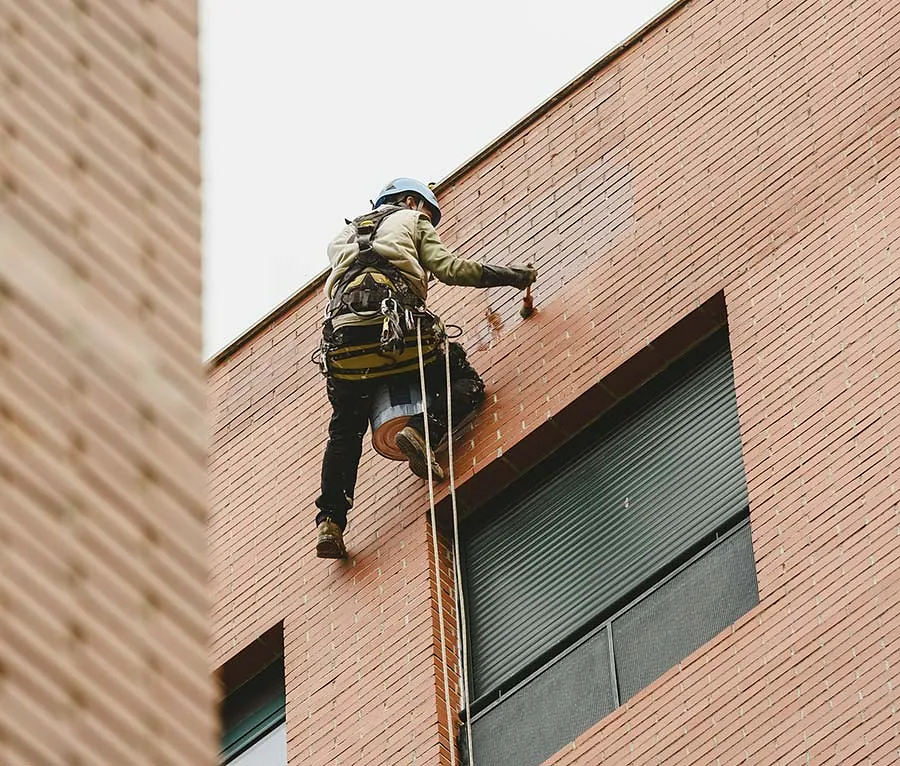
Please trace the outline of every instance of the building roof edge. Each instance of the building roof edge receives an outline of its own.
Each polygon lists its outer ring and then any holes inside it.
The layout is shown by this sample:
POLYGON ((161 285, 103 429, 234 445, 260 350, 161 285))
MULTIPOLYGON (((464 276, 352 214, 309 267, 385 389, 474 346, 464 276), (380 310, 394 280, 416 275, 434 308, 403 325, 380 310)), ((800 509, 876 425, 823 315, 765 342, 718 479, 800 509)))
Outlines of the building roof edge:
MULTIPOLYGON (((535 108, 490 142, 482 149, 435 184, 434 189, 436 194, 449 186, 543 115, 559 102, 595 75, 623 52, 635 44, 650 31, 661 24, 676 11, 691 0, 674 0, 620 43, 559 89, 535 108)), ((280 317, 286 314, 301 301, 322 286, 330 270, 325 269, 252 325, 240 335, 206 360, 207 369, 212 370, 225 361, 233 354, 280 317)))
POLYGON ((322 286, 331 268, 327 268, 321 272, 253 324, 237 337, 207 359, 205 363, 208 371, 214 369, 279 318, 286 314, 303 300, 322 286))
POLYGON ((647 33, 661 24, 671 15, 691 0, 674 0, 624 40, 555 92, 544 101, 479 151, 434 185, 434 189, 436 193, 446 188, 499 148, 542 116, 560 101, 593 77, 604 67, 626 50, 635 44, 647 33))

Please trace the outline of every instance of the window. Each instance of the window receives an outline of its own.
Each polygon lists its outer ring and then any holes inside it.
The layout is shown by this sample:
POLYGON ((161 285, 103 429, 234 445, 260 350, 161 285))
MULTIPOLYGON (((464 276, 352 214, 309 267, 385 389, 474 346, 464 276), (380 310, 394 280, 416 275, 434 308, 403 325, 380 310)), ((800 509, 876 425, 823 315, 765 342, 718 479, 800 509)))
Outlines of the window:
POLYGON ((278 766, 278 764, 287 764, 287 752, 286 725, 283 721, 277 727, 252 744, 249 748, 243 750, 234 758, 228 761, 229 766, 278 766))
POLYGON ((287 742, 286 738, 283 633, 280 624, 265 634, 227 663, 220 672, 224 690, 221 708, 222 738, 220 763, 232 766, 287 766, 287 742))
POLYGON ((472 735, 478 766, 527 766, 540 763, 752 608, 758 601, 755 563, 750 538, 747 495, 727 333, 722 329, 650 381, 532 471, 493 505, 492 512, 464 523, 461 538, 468 608, 472 688, 472 735))

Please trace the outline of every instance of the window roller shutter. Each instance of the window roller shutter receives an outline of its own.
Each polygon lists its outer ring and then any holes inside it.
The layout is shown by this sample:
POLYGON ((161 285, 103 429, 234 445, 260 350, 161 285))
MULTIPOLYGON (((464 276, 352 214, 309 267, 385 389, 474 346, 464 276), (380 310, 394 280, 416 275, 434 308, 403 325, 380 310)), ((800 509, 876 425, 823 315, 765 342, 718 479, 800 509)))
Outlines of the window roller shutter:
POLYGON ((570 459, 489 522, 464 529, 463 540, 472 631, 474 689, 476 698, 493 690, 559 642, 586 625, 659 570, 747 508, 747 497, 730 355, 724 332, 702 346, 702 362, 682 363, 656 382, 660 387, 651 398, 618 422, 605 417, 603 432, 585 449, 570 459))

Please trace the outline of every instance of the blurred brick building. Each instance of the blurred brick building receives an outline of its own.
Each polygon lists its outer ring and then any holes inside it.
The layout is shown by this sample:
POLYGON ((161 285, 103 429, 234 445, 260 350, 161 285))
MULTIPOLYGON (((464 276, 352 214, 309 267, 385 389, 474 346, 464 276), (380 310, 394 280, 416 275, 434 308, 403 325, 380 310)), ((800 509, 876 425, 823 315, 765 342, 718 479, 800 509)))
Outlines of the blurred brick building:
MULTIPOLYGON (((534 260, 540 272, 534 316, 522 320, 514 291, 433 287, 433 308, 462 329, 461 341, 488 384, 488 402, 455 444, 474 758, 476 764, 896 763, 900 560, 897 518, 898 302, 900 210, 900 10, 888 0, 724 3, 699 0, 678 4, 566 87, 440 184, 443 240, 462 255, 506 263, 534 260)), ((447 764, 454 761, 461 698, 449 533, 443 528, 440 584, 432 572, 427 488, 405 468, 366 449, 348 533, 348 562, 315 559, 313 513, 328 414, 323 381, 309 360, 318 343, 322 279, 313 282, 214 359, 209 376, 212 436, 213 663, 226 681, 226 751, 253 764, 253 742, 297 764, 447 764), (448 727, 436 595, 442 587, 453 714, 448 727)), ((447 484, 438 489, 439 516, 448 519, 447 484)))
POLYGON ((201 338, 198 22, 195 3, 170 0, 126 3, 89 0, 1 0, 0 17, 0 489, 0 764, 198 765, 215 763, 217 751, 216 687, 208 665, 208 599, 206 553, 206 430, 201 338))

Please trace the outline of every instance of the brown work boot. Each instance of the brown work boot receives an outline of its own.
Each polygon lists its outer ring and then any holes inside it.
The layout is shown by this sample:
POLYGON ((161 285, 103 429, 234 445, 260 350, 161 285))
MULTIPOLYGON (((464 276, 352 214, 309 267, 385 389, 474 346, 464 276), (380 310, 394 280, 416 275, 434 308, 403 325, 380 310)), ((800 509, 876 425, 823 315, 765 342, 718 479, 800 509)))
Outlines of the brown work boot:
POLYGON ((318 526, 316 551, 319 558, 340 559, 346 557, 346 551, 342 537, 342 529, 334 522, 329 518, 325 518, 318 526))
MULTIPOLYGON (((428 463, 427 452, 424 438, 413 426, 407 426, 398 432, 395 438, 396 445, 408 460, 411 471, 416 475, 427 480, 428 476, 428 463)), ((442 481, 444 477, 444 471, 432 452, 431 456, 431 465, 432 475, 435 481, 442 481)))

